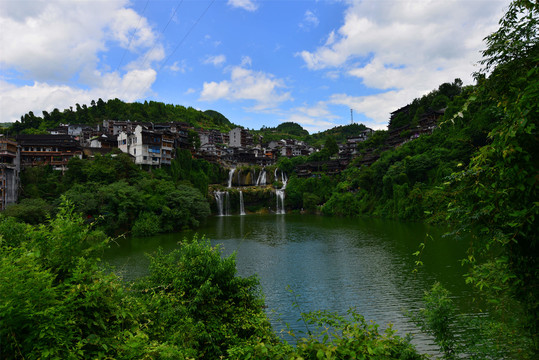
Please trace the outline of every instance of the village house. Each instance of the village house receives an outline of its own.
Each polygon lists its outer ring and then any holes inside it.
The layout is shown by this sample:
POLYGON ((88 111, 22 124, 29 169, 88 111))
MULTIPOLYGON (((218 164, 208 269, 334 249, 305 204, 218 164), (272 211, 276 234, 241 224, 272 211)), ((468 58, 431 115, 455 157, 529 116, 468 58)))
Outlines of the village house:
MULTIPOLYGON (((169 131, 161 131, 161 164, 166 165, 170 165, 175 153, 175 137, 173 133, 169 131)), ((154 132, 157 134, 160 132, 154 132)))
POLYGON ((127 153, 133 156, 137 165, 159 166, 161 165, 162 151, 162 134, 147 129, 140 125, 137 125, 133 132, 122 131, 117 135, 118 147, 122 152, 127 153))
POLYGON ((112 135, 117 135, 121 132, 134 132, 136 127, 140 125, 146 128, 153 128, 153 124, 148 122, 133 122, 129 120, 125 121, 109 120, 103 120, 103 124, 102 129, 103 132, 112 135))
POLYGON ((20 178, 20 153, 18 145, 14 140, 3 137, 5 136, 0 136, 0 211, 4 210, 8 204, 16 203, 18 196, 18 190, 20 178))
POLYGON ((56 170, 66 170, 68 161, 72 158, 77 157, 82 158, 82 149, 78 141, 71 136, 67 135, 17 135, 16 140, 20 147, 21 159, 21 163, 22 169, 29 166, 50 165, 56 170))
POLYGON ((100 134, 102 135, 97 135, 87 140, 85 144, 88 147, 93 148, 97 148, 110 149, 117 148, 117 137, 111 135, 105 134, 100 134))
POLYGON ((229 132, 229 146, 233 148, 247 147, 253 144, 253 137, 247 130, 237 127, 229 132))

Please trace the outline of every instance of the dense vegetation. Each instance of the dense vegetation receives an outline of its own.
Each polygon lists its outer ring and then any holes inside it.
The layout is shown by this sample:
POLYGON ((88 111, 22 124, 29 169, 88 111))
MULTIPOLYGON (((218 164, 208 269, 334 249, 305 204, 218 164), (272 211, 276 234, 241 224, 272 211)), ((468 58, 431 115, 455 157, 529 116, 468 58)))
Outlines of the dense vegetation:
MULTIPOLYGON (((184 241, 175 253, 151 255, 150 276, 132 285, 124 284, 104 269, 98 258, 110 240, 103 233, 131 229, 140 236, 194 226, 210 212, 205 196, 210 183, 221 183, 227 176, 220 169, 180 151, 172 167, 143 173, 122 154, 95 157, 91 160, 73 160, 64 176, 47 168, 33 168, 23 172, 23 201, 7 209, 0 219, 0 357, 13 358, 236 358, 287 359, 354 358, 421 359, 405 339, 395 336, 391 329, 383 333, 354 312, 347 318, 325 313, 303 314, 302 320, 321 330, 296 337, 295 347, 276 337, 261 309, 263 304, 256 278, 237 278, 233 257, 224 259, 205 240, 184 241)), ((309 161, 328 161, 335 152, 336 138, 348 131, 343 129, 323 138, 324 150, 308 158, 279 159, 278 167, 290 174, 286 200, 289 208, 345 216, 369 215, 450 224, 453 236, 471 239, 468 253, 463 255, 463 264, 470 268, 465 281, 476 288, 490 316, 474 319, 472 334, 458 333, 459 317, 443 284, 435 284, 425 296, 425 307, 413 316, 422 329, 431 334, 448 360, 460 357, 534 359, 539 354, 537 236, 539 227, 537 123, 539 116, 539 34, 538 4, 527 0, 515 0, 500 23, 500 29, 487 38, 482 70, 476 74, 477 85, 465 87, 457 80, 415 100, 389 124, 389 131, 415 125, 423 111, 446 108, 435 132, 387 151, 388 132, 376 132, 359 150, 377 152, 382 156, 370 166, 361 166, 361 157, 338 176, 328 176, 324 169, 308 179, 292 175, 297 165, 309 161)), ((267 136, 280 136, 288 131, 298 138, 306 138, 300 126, 285 123, 280 129, 268 129, 267 136)), ((33 117, 29 115, 24 129, 33 128, 33 117)), ((418 266, 425 243, 416 252, 418 266)), ((204 115, 225 123, 216 113, 204 115)))
POLYGON ((203 112, 190 107, 162 103, 153 101, 141 103, 127 103, 117 99, 111 99, 106 102, 99 98, 97 102, 92 100, 90 106, 75 104, 75 110, 71 107, 62 111, 55 109, 51 112, 43 111, 41 116, 37 116, 32 112, 25 114, 7 130, 10 134, 15 133, 46 133, 47 129, 52 129, 62 124, 81 124, 92 125, 101 124, 103 120, 111 120, 161 123, 168 122, 183 122, 197 128, 216 129, 227 132, 235 126, 228 119, 218 112, 211 110, 203 112))
MULTIPOLYGON (((351 216, 364 214, 410 220, 422 220, 453 225, 453 236, 471 235, 469 254, 463 254, 464 262, 470 269, 466 282, 474 285, 486 299, 491 317, 479 326, 487 337, 482 342, 486 358, 534 358, 538 352, 539 268, 537 262, 537 235, 539 212, 537 185, 539 177, 537 126, 539 115, 539 31, 538 6, 534 1, 514 1, 500 24, 500 29, 487 38, 482 71, 476 74, 477 85, 461 88, 458 81, 442 88, 453 93, 440 101, 439 90, 413 102, 408 109, 422 105, 437 108, 432 103, 444 104, 446 111, 431 136, 424 135, 397 148, 383 151, 389 133, 379 132, 359 149, 378 148, 381 158, 370 166, 351 166, 337 177, 328 178, 322 174, 308 179, 291 178, 287 187, 289 207, 320 211, 325 214, 351 216)), ((389 128, 399 128, 413 122, 418 110, 406 112, 396 118, 389 128)), ((456 356, 453 348, 446 356, 456 356)), ((446 342, 450 337, 447 333, 441 341, 446 342)), ((444 293, 436 287, 436 293, 444 293)))
POLYGON ((166 254, 159 250, 150 256, 149 275, 133 284, 126 284, 105 269, 99 258, 111 240, 76 214, 68 201, 64 201, 55 217, 41 225, 31 226, 2 215, 0 222, 0 357, 8 359, 244 359, 291 359, 356 358, 362 354, 364 359, 423 359, 409 343, 389 329, 382 333, 377 326, 354 314, 352 321, 327 313, 303 314, 304 321, 310 324, 313 332, 298 339, 295 347, 275 335, 263 310, 263 300, 256 277, 242 278, 237 276, 234 255, 222 259, 220 250, 203 239, 184 240, 175 251, 166 254), (321 325, 321 333, 313 330, 321 325))
POLYGON ((333 137, 337 143, 345 143, 348 138, 356 136, 366 129, 365 125, 356 123, 352 124, 339 126, 320 132, 310 135, 307 130, 303 129, 301 125, 291 122, 284 122, 274 128, 270 128, 263 126, 260 130, 254 131, 254 133, 261 136, 263 144, 272 141, 278 141, 284 139, 294 139, 303 141, 318 148, 322 148, 328 137, 333 137))
POLYGON ((347 139, 359 135, 363 131, 367 129, 366 125, 354 123, 353 124, 338 126, 321 132, 315 133, 308 137, 306 140, 309 144, 312 144, 319 147, 324 144, 328 136, 330 136, 334 138, 336 142, 341 143, 346 143, 347 139))
POLYGON ((226 175, 220 166, 201 160, 193 159, 189 151, 180 149, 170 167, 147 172, 136 166, 127 155, 120 152, 104 155, 97 155, 91 159, 72 158, 68 164, 68 170, 63 174, 48 167, 35 167, 26 169, 21 175, 23 193, 21 203, 8 206, 4 214, 32 224, 43 222, 59 204, 61 194, 74 204, 76 210, 91 220, 96 220, 97 226, 110 235, 132 230, 135 236, 147 236, 162 232, 178 231, 184 228, 196 228, 200 222, 210 215, 209 204, 206 197, 209 183, 220 183, 226 175))

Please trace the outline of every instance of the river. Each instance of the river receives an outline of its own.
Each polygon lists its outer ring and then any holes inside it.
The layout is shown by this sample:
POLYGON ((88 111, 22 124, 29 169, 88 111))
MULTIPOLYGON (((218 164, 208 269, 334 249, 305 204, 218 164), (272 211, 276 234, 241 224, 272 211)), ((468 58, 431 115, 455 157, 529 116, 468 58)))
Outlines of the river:
MULTIPOLYGON (((362 218, 349 219, 308 215, 291 214, 287 215, 257 215, 212 217, 196 231, 205 235, 214 244, 222 244, 224 256, 235 251, 238 271, 240 276, 258 275, 268 308, 268 314, 276 331, 284 329, 287 322, 295 332, 306 330, 302 322, 298 322, 299 311, 330 310, 344 315, 349 308, 354 308, 368 320, 373 320, 384 327, 391 322, 401 336, 410 333, 414 334, 414 342, 421 351, 434 353, 436 348, 428 337, 422 334, 404 313, 421 308, 424 291, 429 289, 435 281, 440 281, 452 294, 457 305, 464 314, 470 311, 471 294, 463 279, 464 269, 458 263, 465 253, 466 244, 442 237, 444 230, 421 224, 362 218), (414 273, 416 258, 412 255, 423 241, 426 245, 420 259, 424 264, 414 273)), ((125 280, 132 280, 147 274, 148 261, 144 254, 154 251, 158 246, 171 251, 182 238, 193 236, 194 232, 186 232, 141 239, 122 239, 105 254, 105 258, 125 280)))

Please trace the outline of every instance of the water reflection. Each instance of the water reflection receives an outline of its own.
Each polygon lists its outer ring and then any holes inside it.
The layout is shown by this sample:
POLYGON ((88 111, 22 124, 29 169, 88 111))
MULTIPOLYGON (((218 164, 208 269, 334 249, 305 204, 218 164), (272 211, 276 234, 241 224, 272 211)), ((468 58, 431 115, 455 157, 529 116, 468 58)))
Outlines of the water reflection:
MULTIPOLYGON (((330 310, 344 315, 349 308, 357 308, 358 312, 382 325, 392 322, 402 335, 406 332, 416 333, 416 342, 423 351, 434 351, 431 341, 420 333, 404 314, 405 310, 417 309, 420 305, 423 294, 435 281, 441 281, 454 294, 458 304, 465 308, 468 297, 462 278, 463 271, 457 263, 466 245, 441 238, 442 230, 421 225, 369 219, 347 219, 292 215, 269 215, 265 216, 232 216, 211 218, 197 233, 206 235, 215 244, 222 244, 224 256, 235 251, 238 273, 243 276, 258 274, 269 312, 274 311, 280 316, 271 318, 277 331, 283 327, 283 322, 289 323, 295 331, 305 330, 297 321, 299 317, 298 309, 292 306, 294 299, 287 289, 288 285, 297 296, 297 302, 301 311, 330 310), (415 259, 411 254, 417 250, 420 242, 425 242, 428 233, 437 241, 429 241, 421 259, 425 264, 416 276, 412 273, 415 259)), ((147 270, 147 261, 142 254, 155 250, 159 245, 166 250, 172 250, 183 237, 192 237, 193 231, 147 239, 131 239, 107 254, 108 260, 118 268, 126 279, 133 279, 144 275, 147 270)))

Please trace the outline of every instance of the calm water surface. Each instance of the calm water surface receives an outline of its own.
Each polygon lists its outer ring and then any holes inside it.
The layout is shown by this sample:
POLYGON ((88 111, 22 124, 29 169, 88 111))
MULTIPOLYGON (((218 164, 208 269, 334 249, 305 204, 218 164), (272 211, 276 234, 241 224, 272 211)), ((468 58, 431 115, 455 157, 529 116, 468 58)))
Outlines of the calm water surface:
MULTIPOLYGON (((425 290, 429 289, 435 281, 440 281, 451 291, 457 304, 465 314, 469 310, 470 295, 462 277, 465 269, 461 268, 458 261, 464 254, 467 245, 442 237, 443 230, 423 225, 370 219, 348 219, 301 215, 249 215, 217 217, 212 218, 196 232, 209 238, 213 244, 222 244, 224 256, 236 252, 236 260, 239 276, 258 275, 275 331, 283 329, 286 322, 296 331, 305 331, 304 323, 298 322, 299 310, 292 305, 295 300, 303 312, 314 310, 332 310, 344 315, 349 308, 354 308, 368 320, 373 320, 383 326, 392 323, 400 335, 414 333, 414 341, 420 350, 432 353, 435 348, 427 337, 421 334, 403 312, 422 307, 421 299, 425 290), (421 259, 424 263, 417 274, 413 273, 415 257, 411 255, 422 241, 427 243, 421 259), (294 290, 295 298, 287 288, 294 290), (427 239, 428 233, 434 240, 427 239)), ((105 257, 125 280, 132 280, 147 274, 148 261, 144 254, 153 251, 159 246, 166 250, 177 248, 177 242, 186 237, 193 237, 194 231, 141 239, 126 239, 121 241, 108 252, 105 257)))

